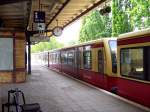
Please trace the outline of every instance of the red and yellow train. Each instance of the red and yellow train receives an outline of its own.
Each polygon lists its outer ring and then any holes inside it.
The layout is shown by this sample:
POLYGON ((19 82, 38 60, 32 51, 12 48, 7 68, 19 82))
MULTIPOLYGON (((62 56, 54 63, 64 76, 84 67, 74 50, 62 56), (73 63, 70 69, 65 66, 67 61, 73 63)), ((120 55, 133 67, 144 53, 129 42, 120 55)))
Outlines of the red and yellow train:
POLYGON ((111 92, 113 92, 119 95, 139 103, 148 107, 150 107, 150 29, 145 29, 147 30, 142 30, 137 32, 133 32, 125 34, 120 35, 118 39, 112 38, 105 38, 88 42, 81 44, 64 48, 51 51, 45 52, 41 54, 42 59, 47 63, 49 68, 52 69, 58 70, 67 74, 75 78, 82 80, 111 92))

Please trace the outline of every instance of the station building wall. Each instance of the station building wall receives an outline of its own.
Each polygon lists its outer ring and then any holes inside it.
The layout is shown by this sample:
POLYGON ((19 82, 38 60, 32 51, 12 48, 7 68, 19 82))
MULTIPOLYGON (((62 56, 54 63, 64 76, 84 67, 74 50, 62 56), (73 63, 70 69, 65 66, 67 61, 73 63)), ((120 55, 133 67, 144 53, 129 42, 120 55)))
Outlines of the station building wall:
MULTIPOLYGON (((8 38, 12 38, 13 40, 13 53, 12 51, 13 55, 13 68, 11 69, 1 70, 0 68, 0 83, 18 83, 25 82, 26 80, 26 72, 25 59, 25 55, 26 41, 26 37, 24 32, 0 32, 0 38, 4 38, 2 39, 8 38)), ((7 60, 8 62, 8 60, 1 57, 0 56, 0 61, 2 61, 3 59, 3 63, 0 64, 6 64, 4 60, 7 60)), ((5 46, 6 48, 8 47, 6 46, 5 46)), ((0 52, 0 53, 4 53, 2 52, 0 52)))

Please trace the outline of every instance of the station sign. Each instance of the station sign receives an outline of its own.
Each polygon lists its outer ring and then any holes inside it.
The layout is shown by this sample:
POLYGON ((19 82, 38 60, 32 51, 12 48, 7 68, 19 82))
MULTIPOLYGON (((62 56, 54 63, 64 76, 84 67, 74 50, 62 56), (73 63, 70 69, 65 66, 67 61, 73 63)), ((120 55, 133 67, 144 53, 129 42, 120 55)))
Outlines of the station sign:
POLYGON ((43 11, 34 11, 34 22, 37 23, 45 23, 45 12, 43 11))
POLYGON ((37 30, 40 31, 45 31, 45 23, 37 23, 37 30))
POLYGON ((45 42, 49 42, 50 41, 50 37, 45 35, 46 34, 36 34, 32 36, 31 37, 30 39, 31 43, 36 44, 34 43, 45 42))

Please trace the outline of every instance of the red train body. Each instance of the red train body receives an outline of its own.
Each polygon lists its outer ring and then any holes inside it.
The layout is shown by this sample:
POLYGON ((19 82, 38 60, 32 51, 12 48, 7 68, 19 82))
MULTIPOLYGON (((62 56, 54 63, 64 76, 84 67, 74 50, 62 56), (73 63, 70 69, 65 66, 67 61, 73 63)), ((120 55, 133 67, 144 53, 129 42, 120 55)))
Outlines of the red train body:
POLYGON ((47 61, 49 69, 55 69, 65 73, 73 77, 84 81, 106 90, 112 92, 148 107, 150 107, 150 29, 132 33, 120 35, 118 39, 114 39, 110 38, 93 41, 82 44, 61 49, 50 51, 48 52, 48 56, 47 61), (133 69, 135 72, 130 73, 133 69))

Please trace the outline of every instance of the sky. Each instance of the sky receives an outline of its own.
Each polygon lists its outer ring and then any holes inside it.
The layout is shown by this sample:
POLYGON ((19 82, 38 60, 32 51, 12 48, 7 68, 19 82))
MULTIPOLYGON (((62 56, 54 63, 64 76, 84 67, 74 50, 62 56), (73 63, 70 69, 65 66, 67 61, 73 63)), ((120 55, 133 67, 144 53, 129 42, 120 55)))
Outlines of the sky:
POLYGON ((59 42, 65 44, 69 43, 71 41, 80 39, 79 38, 79 33, 81 25, 81 19, 77 20, 68 26, 64 29, 62 35, 60 37, 56 37, 56 38, 58 41, 59 42))

